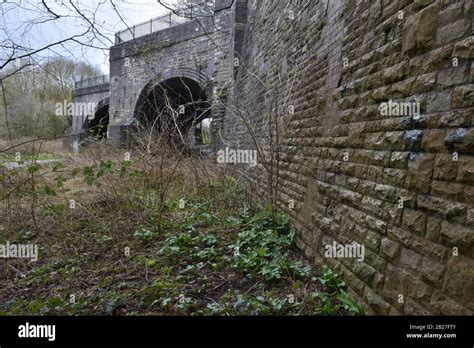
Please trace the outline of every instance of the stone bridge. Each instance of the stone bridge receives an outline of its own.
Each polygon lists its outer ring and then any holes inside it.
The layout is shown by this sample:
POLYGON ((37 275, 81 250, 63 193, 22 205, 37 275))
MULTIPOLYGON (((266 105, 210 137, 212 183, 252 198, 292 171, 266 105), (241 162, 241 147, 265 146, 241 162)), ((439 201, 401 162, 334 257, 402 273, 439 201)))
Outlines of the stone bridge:
POLYGON ((107 124, 107 137, 116 144, 124 146, 129 144, 129 128, 138 122, 153 123, 167 103, 180 110, 184 115, 180 124, 192 144, 198 146, 203 139, 194 132, 202 120, 212 118, 212 132, 217 135, 224 113, 224 108, 229 88, 233 84, 234 64, 234 57, 240 56, 241 41, 244 28, 236 22, 245 20, 246 1, 237 0, 217 0, 213 17, 204 17, 183 21, 173 16, 157 18, 116 33, 115 45, 110 48, 110 82, 93 80, 77 82, 74 94, 74 102, 82 102, 101 103, 99 107, 108 106, 108 113, 99 113, 99 108, 95 107, 93 113, 86 118, 83 114, 76 115, 73 128, 75 133, 81 133, 98 124, 107 124))
POLYGON ((73 97, 74 105, 72 130, 74 135, 72 139, 73 148, 77 146, 80 135, 88 129, 93 130, 100 134, 104 134, 109 121, 109 93, 110 89, 109 84, 109 76, 106 75, 76 82, 73 97), (100 130, 99 125, 104 125, 100 130))

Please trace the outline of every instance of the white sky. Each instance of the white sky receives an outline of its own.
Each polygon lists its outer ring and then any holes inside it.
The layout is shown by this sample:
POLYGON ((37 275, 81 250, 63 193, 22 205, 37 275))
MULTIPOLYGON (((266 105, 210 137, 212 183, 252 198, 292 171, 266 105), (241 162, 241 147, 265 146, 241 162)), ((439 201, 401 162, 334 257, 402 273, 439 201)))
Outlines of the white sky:
MULTIPOLYGON (((74 10, 74 5, 89 18, 94 18, 103 37, 99 36, 90 43, 94 46, 109 47, 114 43, 114 33, 129 26, 143 22, 167 13, 169 11, 154 0, 45 0, 46 4, 50 10, 59 15, 66 17, 52 21, 44 21, 55 16, 48 14, 41 0, 7 0, 6 3, 0 1, 0 44, 10 39, 23 46, 35 49, 86 31, 89 22, 79 16, 74 10), (114 4, 123 21, 114 10, 112 4, 114 4)), ((100 68, 104 74, 108 74, 108 51, 84 46, 73 42, 69 42, 62 45, 53 47, 40 53, 36 58, 44 60, 59 54, 71 58, 88 62, 100 68)), ((0 47, 0 63, 10 52, 0 47)), ((78 38, 82 42, 89 42, 92 36, 78 38)), ((171 6, 177 0, 166 0, 165 3, 171 6)))

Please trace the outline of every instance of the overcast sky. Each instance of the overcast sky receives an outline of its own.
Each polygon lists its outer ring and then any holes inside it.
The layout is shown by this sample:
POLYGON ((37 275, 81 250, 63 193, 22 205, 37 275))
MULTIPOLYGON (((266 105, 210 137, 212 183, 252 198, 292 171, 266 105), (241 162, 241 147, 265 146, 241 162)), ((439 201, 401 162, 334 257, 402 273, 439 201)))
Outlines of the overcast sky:
MULTIPOLYGON (((113 44, 115 32, 126 28, 126 23, 130 26, 149 20, 167 13, 169 11, 154 0, 45 0, 46 6, 53 12, 49 14, 40 0, 20 0, 12 1, 0 2, 0 44, 11 40, 16 43, 32 49, 36 49, 72 36, 84 33, 89 23, 75 11, 74 6, 89 19, 94 19, 102 35, 90 42, 91 36, 78 38, 82 42, 87 42, 96 47, 108 47, 113 44), (63 18, 53 20, 55 13, 63 18), (116 6, 117 12, 112 6, 116 6)), ((108 51, 82 45, 72 42, 68 42, 62 45, 55 46, 42 53, 36 58, 43 61, 58 54, 80 60, 86 61, 99 67, 104 74, 108 74, 108 51)), ((166 4, 174 4, 176 0, 166 0, 166 4)), ((3 52, 0 58, 3 59, 8 52, 3 52)))

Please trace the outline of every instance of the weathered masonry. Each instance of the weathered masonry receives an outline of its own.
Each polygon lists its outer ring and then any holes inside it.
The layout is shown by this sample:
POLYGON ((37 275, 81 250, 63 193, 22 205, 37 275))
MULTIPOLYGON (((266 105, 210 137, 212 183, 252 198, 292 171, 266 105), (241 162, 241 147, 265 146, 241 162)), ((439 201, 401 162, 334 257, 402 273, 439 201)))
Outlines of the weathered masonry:
MULTIPOLYGON (((176 92, 180 97, 188 95, 194 103, 199 100, 210 105, 212 100, 217 98, 219 102, 213 103, 212 110, 198 117, 202 118, 212 118, 214 127, 219 127, 223 117, 226 98, 233 81, 233 68, 234 46, 240 49, 242 37, 236 29, 235 20, 236 14, 245 12, 245 0, 217 0, 215 6, 214 16, 185 21, 172 22, 171 16, 169 25, 163 25, 161 18, 137 25, 116 35, 116 44, 110 48, 110 69, 108 138, 119 145, 128 145, 128 132, 129 128, 141 118, 153 115, 154 110, 150 110, 150 99, 155 98, 165 89, 176 92)), ((79 118, 74 129, 77 133, 85 130, 84 119, 79 118)), ((90 100, 94 102, 99 98, 89 86, 88 95, 90 100)), ((74 101, 83 101, 77 97, 85 96, 83 91, 76 91, 74 101)), ((192 103, 181 98, 179 102, 184 105, 192 103)))
MULTIPOLYGON (((372 1, 313 0, 265 1, 250 0, 248 4, 248 13, 241 67, 241 77, 236 81, 235 98, 242 110, 251 110, 254 124, 264 123, 262 115, 294 107, 294 113, 287 112, 290 122, 280 146, 282 160, 280 205, 299 226, 298 244, 316 264, 325 264, 343 275, 354 296, 373 314, 472 314, 474 310, 474 73, 473 1, 422 0, 372 1), (344 245, 356 242, 365 246, 365 259, 361 262, 353 258, 331 258, 325 256, 325 246, 334 242, 344 245), (275 108, 276 95, 279 108, 275 108)), ((239 138, 241 145, 247 131, 239 122, 228 114, 223 124, 230 138, 239 138)))
POLYGON ((72 131, 74 135, 71 140, 73 147, 77 146, 81 133, 88 131, 88 130, 97 135, 106 135, 107 127, 109 120, 109 76, 105 75, 85 80, 76 82, 73 97, 74 104, 72 131))
MULTIPOLYGON (((143 111, 143 102, 161 85, 178 87, 185 80, 197 95, 220 99, 221 103, 213 103, 211 116, 215 121, 215 149, 227 144, 242 148, 254 148, 248 129, 231 109, 248 112, 261 140, 267 139, 267 115, 277 112, 289 121, 278 147, 280 155, 279 207, 290 215, 298 230, 297 244, 316 265, 326 265, 340 273, 350 288, 350 292, 371 314, 472 314, 474 310, 474 107, 473 29, 474 7, 472 0, 396 0, 392 1, 372 0, 218 0, 214 18, 191 21, 115 44, 110 53, 109 137, 119 145, 127 142, 126 130, 143 111), (334 242, 344 246, 355 242, 365 247, 364 259, 327 257, 325 249, 334 242)), ((267 190, 265 177, 256 169, 250 172, 259 182, 262 193, 267 190)))

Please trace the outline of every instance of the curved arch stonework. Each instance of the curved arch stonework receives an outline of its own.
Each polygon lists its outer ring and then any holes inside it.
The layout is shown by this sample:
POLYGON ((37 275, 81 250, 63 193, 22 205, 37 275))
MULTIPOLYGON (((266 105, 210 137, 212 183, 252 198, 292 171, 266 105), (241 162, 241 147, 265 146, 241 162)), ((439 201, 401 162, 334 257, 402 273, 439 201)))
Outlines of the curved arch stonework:
POLYGON ((109 127, 109 138, 123 145, 127 145, 128 141, 126 129, 136 121, 136 112, 142 102, 141 100, 154 90, 158 86, 170 80, 177 79, 190 80, 195 82, 206 95, 210 98, 212 94, 212 79, 202 72, 191 68, 180 67, 182 68, 177 68, 165 69, 147 81, 142 80, 134 85, 134 91, 133 95, 129 97, 127 108, 123 108, 123 114, 117 117, 117 109, 115 109, 116 115, 112 109, 109 127))
POLYGON ((194 72, 190 69, 171 69, 166 71, 162 74, 157 75, 152 79, 141 89, 140 93, 136 96, 135 100, 135 105, 133 111, 133 116, 135 116, 137 108, 138 108, 140 103, 140 99, 150 93, 156 88, 167 81, 175 79, 191 80, 192 81, 199 85, 200 89, 205 92, 208 97, 210 97, 212 93, 212 81, 203 74, 194 71, 194 72))
POLYGON ((212 79, 206 74, 201 71, 191 68, 181 67, 179 68, 171 68, 165 69, 158 74, 154 79, 150 80, 150 82, 154 81, 156 85, 157 84, 161 83, 167 80, 174 78, 180 78, 178 77, 187 78, 196 81, 201 87, 204 90, 208 88, 212 82, 212 79))
POLYGON ((133 116, 135 116, 137 108, 140 103, 140 98, 141 98, 154 90, 158 86, 169 80, 176 79, 183 79, 191 80, 198 84, 202 91, 204 91, 209 98, 212 94, 212 80, 207 76, 201 72, 190 68, 179 68, 175 69, 165 69, 162 73, 158 74, 148 81, 143 87, 134 100, 133 116))
POLYGON ((107 97, 99 101, 96 105, 94 110, 94 114, 102 108, 106 106, 109 106, 110 102, 110 100, 108 96, 107 97))
POLYGON ((209 144, 203 142, 200 123, 205 119, 211 117, 212 113, 211 100, 212 94, 211 81, 205 76, 189 69, 185 71, 173 69, 152 78, 143 88, 136 99, 133 112, 132 131, 139 129, 146 132, 153 130, 157 131, 156 135, 161 134, 169 141, 177 141, 180 146, 185 142, 187 149, 208 150, 209 144), (170 107, 180 114, 176 120, 170 112, 170 107))
POLYGON ((110 50, 110 110, 109 139, 116 144, 125 146, 129 144, 127 129, 134 121, 134 111, 138 100, 145 90, 169 79, 179 77, 188 78, 199 83, 200 87, 207 92, 208 97, 211 98, 212 88, 216 87, 225 94, 226 89, 222 87, 227 85, 233 76, 232 61, 232 54, 228 54, 232 43, 232 28, 233 20, 231 7, 220 7, 216 8, 215 17, 203 18, 198 21, 194 20, 113 46, 110 50))

